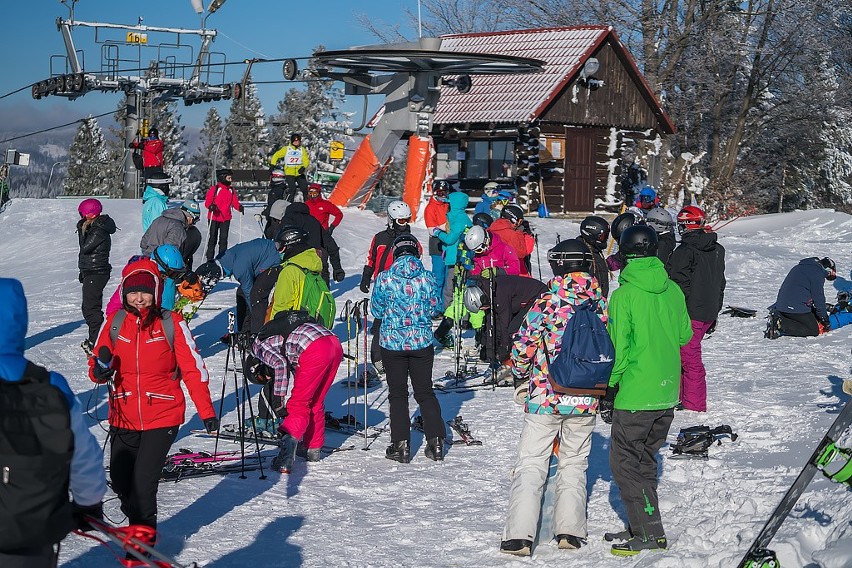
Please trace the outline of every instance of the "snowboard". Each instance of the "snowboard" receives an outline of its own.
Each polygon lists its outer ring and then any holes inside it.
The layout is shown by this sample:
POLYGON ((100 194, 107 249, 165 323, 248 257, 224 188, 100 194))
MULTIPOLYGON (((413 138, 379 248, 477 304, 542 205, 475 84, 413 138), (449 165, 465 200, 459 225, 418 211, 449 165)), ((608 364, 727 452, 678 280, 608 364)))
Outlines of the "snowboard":
POLYGON ((740 568, 761 568, 779 566, 778 562, 773 552, 766 548, 814 477, 821 468, 819 464, 826 450, 832 447, 837 439, 852 423, 852 401, 848 401, 843 409, 822 439, 804 467, 775 510, 772 514, 738 566, 740 568))
POLYGON ((757 311, 752 309, 741 307, 728 305, 719 315, 729 315, 732 317, 736 317, 747 318, 756 317, 757 311))
POLYGON ((467 446, 482 446, 482 442, 474 437, 470 430, 469 426, 463 419, 461 415, 445 422, 453 431, 458 438, 452 442, 453 445, 458 444, 464 444, 467 446))

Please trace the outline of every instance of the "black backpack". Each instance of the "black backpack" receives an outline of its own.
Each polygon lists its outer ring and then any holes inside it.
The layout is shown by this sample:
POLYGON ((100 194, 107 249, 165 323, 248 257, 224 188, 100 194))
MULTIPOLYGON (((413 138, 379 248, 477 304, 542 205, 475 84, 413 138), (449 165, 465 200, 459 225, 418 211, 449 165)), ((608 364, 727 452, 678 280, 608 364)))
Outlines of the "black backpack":
POLYGON ((262 340, 277 335, 283 336, 285 343, 287 338, 296 328, 305 323, 319 323, 318 320, 305 310, 284 310, 277 313, 273 319, 263 325, 259 331, 257 337, 262 340))
POLYGON ((62 540, 73 528, 69 490, 70 469, 74 446, 74 438, 70 425, 69 405, 66 396, 56 387, 50 384, 50 375, 46 369, 28 362, 21 382, 11 382, 0 379, 0 504, 0 551, 49 546, 62 540))

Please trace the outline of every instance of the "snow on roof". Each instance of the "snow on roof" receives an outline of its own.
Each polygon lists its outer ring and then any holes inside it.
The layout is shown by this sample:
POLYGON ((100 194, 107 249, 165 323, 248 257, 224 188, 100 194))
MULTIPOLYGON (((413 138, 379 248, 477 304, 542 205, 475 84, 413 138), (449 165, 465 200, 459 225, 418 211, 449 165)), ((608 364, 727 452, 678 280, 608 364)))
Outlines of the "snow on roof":
POLYGON ((442 36, 442 50, 481 53, 494 53, 538 59, 545 62, 543 72, 531 74, 475 76, 470 93, 462 94, 452 87, 443 85, 434 123, 527 122, 535 119, 545 106, 580 68, 585 61, 613 30, 608 26, 578 26, 442 36))

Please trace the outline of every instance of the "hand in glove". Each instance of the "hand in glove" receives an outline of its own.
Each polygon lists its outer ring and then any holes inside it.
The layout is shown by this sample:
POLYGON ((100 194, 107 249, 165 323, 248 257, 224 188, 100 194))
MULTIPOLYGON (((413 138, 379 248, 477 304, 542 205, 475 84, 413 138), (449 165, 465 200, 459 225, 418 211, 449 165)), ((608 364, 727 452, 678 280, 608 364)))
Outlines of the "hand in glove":
POLYGON ((362 277, 359 288, 364 294, 368 294, 370 291, 370 284, 373 271, 371 267, 365 265, 362 275, 362 277))
POLYGON ((95 520, 103 522, 103 503, 99 502, 93 505, 85 506, 80 505, 72 501, 72 517, 76 530, 87 532, 95 530, 89 523, 87 518, 91 518, 95 520))
POLYGON ((706 332, 706 335, 710 335, 715 332, 717 325, 717 320, 714 320, 706 332))
POLYGON ((244 214, 244 207, 241 203, 238 208, 238 211, 241 213, 239 214, 244 214))
POLYGON ((612 424, 615 398, 618 391, 618 387, 608 387, 605 394, 601 399, 599 405, 599 413, 602 420, 608 424, 612 424))
POLYGON ((220 211, 219 210, 218 206, 214 203, 210 205, 209 209, 210 213, 215 214, 213 215, 218 215, 220 211))
POLYGON ((218 418, 214 416, 203 421, 206 431, 210 434, 214 433, 214 432, 218 431, 219 427, 219 422, 218 418))
POLYGON ((106 363, 102 361, 95 356, 92 356, 93 361, 92 374, 95 378, 97 382, 102 384, 108 382, 113 376, 116 370, 112 368, 111 361, 106 363))
POLYGON ((823 333, 827 332, 831 330, 831 326, 830 321, 827 317, 823 318, 818 318, 818 321, 822 328, 821 333, 823 333))
POLYGON ((79 272, 78 277, 79 282, 82 284, 84 281, 84 277, 82 272, 79 272))
POLYGON ((333 278, 335 282, 341 282, 345 277, 345 271, 341 269, 335 269, 333 272, 333 278))
POLYGON ((524 219, 521 223, 521 229, 524 233, 531 234, 532 234, 532 232, 530 224, 528 220, 524 219))
POLYGON ((332 235, 334 230, 336 227, 336 225, 329 225, 327 231, 329 235, 332 235))
POLYGON ((431 236, 435 237, 439 237, 437 236, 443 231, 438 227, 433 227, 430 231, 431 236))
POLYGON ((297 170, 299 175, 304 175, 305 171, 305 167, 303 166, 297 170))

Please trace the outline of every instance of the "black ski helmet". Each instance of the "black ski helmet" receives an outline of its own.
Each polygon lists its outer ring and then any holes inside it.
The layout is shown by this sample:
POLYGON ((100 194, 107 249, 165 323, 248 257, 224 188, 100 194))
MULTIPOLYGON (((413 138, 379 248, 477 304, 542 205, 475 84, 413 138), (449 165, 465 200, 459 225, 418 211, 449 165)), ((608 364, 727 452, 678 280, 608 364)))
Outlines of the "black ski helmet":
POLYGON ((620 242, 621 235, 628 227, 639 224, 644 224, 644 220, 645 219, 630 211, 621 214, 616 217, 611 224, 611 233, 614 239, 620 242))
POLYGON ((487 213, 481 212, 475 214, 472 219, 472 224, 480 226, 486 229, 490 226, 493 221, 493 217, 487 213))
POLYGON ((608 222, 601 217, 593 215, 585 217, 580 225, 580 232, 581 236, 587 237, 588 241, 592 243, 601 251, 606 245, 610 234, 610 227, 608 222))
POLYGON ((578 239, 568 239, 560 242, 547 252, 547 258, 555 276, 563 276, 571 272, 589 272, 592 266, 593 258, 592 254, 587 245, 578 239))
POLYGON ((508 204, 502 209, 501 214, 501 218, 509 220, 512 224, 516 226, 521 223, 524 219, 523 210, 518 205, 512 204, 508 204))
POLYGON ((230 168, 224 168, 216 171, 217 181, 220 183, 227 185, 226 177, 234 175, 230 168))
POLYGON ((273 369, 255 356, 251 354, 247 354, 243 364, 243 372, 246 379, 253 384, 264 385, 274 378, 275 374, 273 369))
POLYGON ((418 258, 420 257, 420 249, 418 240, 412 234, 402 234, 395 239, 392 245, 392 249, 393 259, 395 260, 402 256, 409 255, 418 258))
POLYGON ((278 250, 282 255, 292 251, 300 245, 306 245, 309 236, 308 233, 299 227, 291 225, 286 225, 280 228, 274 240, 278 250))
POLYGON ((658 247, 658 237, 656 232, 650 226, 644 225, 634 225, 626 228, 621 235, 619 242, 619 252, 627 259, 649 257, 656 256, 658 247))
POLYGON ((832 281, 836 279, 836 267, 835 263, 830 257, 825 257, 819 260, 820 265, 822 265, 826 272, 826 280, 832 281))

